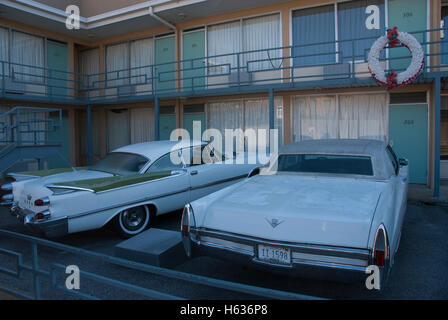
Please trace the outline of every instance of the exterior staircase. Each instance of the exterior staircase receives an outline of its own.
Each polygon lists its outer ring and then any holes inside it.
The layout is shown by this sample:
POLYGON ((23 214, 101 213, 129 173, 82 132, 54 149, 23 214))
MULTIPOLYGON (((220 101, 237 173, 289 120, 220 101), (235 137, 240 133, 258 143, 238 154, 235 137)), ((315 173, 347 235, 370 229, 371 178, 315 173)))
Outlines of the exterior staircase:
POLYGON ((0 115, 0 176, 2 177, 8 172, 12 170, 25 171, 30 169, 30 164, 34 165, 33 169, 44 169, 45 162, 48 158, 62 156, 61 150, 62 146, 62 137, 61 133, 62 125, 62 110, 54 108, 39 108, 31 107, 17 106, 0 115))

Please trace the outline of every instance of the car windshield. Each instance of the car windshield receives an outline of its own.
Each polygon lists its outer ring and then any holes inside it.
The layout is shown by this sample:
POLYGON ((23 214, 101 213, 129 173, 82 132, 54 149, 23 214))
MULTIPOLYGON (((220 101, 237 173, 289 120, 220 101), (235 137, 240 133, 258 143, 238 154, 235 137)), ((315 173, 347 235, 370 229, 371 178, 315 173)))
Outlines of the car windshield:
POLYGON ((143 166, 148 162, 148 159, 142 156, 137 154, 117 152, 113 152, 108 154, 102 159, 93 166, 92 165, 91 170, 94 170, 106 172, 116 175, 129 175, 133 174, 138 173, 143 166))
POLYGON ((371 157, 367 156, 335 155, 315 154, 293 154, 289 155, 280 155, 278 159, 278 172, 297 172, 314 173, 337 174, 349 174, 373 176, 373 171, 371 157))

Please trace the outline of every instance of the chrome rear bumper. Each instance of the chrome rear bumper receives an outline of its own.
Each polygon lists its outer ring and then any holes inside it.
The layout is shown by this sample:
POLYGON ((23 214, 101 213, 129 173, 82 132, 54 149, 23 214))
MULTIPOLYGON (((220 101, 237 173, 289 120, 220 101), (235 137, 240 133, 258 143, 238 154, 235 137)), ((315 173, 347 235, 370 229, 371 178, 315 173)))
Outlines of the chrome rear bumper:
POLYGON ((11 215, 15 216, 18 220, 26 225, 30 230, 43 236, 49 238, 59 237, 68 234, 68 216, 53 218, 46 220, 35 220, 35 213, 21 208, 16 204, 18 203, 13 203, 10 209, 11 215))
POLYGON ((230 260, 266 270, 297 276, 346 282, 357 281, 367 278, 366 267, 370 264, 371 258, 371 252, 367 249, 350 248, 322 245, 295 243, 276 241, 252 237, 214 230, 200 228, 196 229, 192 229, 190 235, 190 242, 192 246, 192 252, 198 255, 208 255, 230 260), (289 249, 290 251, 291 262, 287 264, 274 263, 267 261, 261 260, 258 255, 258 246, 260 245, 289 249))

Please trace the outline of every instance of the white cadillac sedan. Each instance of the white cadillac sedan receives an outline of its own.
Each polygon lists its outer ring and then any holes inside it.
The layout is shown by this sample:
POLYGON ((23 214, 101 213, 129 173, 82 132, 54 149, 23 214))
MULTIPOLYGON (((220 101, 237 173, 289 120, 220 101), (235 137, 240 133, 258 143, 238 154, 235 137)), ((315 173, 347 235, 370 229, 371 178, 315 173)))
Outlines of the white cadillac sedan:
POLYGON ((366 272, 368 266, 379 271, 379 279, 383 285, 394 262, 394 257, 399 245, 404 215, 406 210, 408 169, 407 159, 398 159, 391 147, 384 142, 375 140, 314 140, 290 144, 281 149, 278 156, 271 158, 270 167, 262 170, 259 174, 186 205, 182 217, 181 230, 185 250, 188 257, 199 255, 211 255, 300 276, 323 278, 344 282, 367 277, 366 272))
POLYGON ((8 174, 15 182, 1 185, 2 205, 11 205, 11 213, 32 229, 48 237, 57 237, 63 235, 102 227, 110 222, 114 224, 118 232, 126 238, 135 235, 146 229, 154 216, 183 208, 185 204, 236 182, 247 177, 259 164, 248 164, 246 154, 242 154, 246 161, 239 161, 239 156, 224 156, 213 150, 211 146, 205 142, 175 141, 159 141, 129 145, 115 150, 91 167, 67 169, 58 169, 8 174), (242 164, 222 164, 223 160, 230 162, 234 161, 242 164))

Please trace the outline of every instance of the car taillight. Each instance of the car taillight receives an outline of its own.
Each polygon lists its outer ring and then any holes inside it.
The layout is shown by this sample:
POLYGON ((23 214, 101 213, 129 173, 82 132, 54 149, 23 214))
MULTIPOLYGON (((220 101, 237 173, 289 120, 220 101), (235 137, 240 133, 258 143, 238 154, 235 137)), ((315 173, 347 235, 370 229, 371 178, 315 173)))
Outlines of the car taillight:
POLYGON ((4 184, 0 186, 0 191, 5 192, 12 192, 13 186, 12 188, 12 184, 8 183, 9 184, 4 184))
POLYGON ((38 220, 47 219, 51 218, 51 214, 49 210, 45 210, 45 211, 37 213, 35 216, 35 219, 38 220))
POLYGON ((5 195, 1 196, 1 200, 6 202, 11 201, 15 200, 14 199, 14 197, 12 193, 7 193, 9 194, 3 194, 5 195))
POLYGON ((35 200, 34 205, 37 206, 42 206, 49 205, 50 203, 50 199, 47 197, 39 199, 37 199, 35 200))
POLYGON ((384 251, 380 250, 376 250, 375 253, 375 264, 378 266, 384 266, 384 259, 385 255, 384 251))
POLYGON ((190 226, 188 220, 188 219, 185 214, 184 217, 184 219, 182 219, 182 234, 184 237, 188 237, 190 232, 190 226))
POLYGON ((181 228, 181 233, 183 237, 188 237, 190 233, 191 227, 191 225, 195 225, 194 217, 193 214, 192 209, 190 204, 187 204, 184 208, 183 215, 182 213, 181 228))

